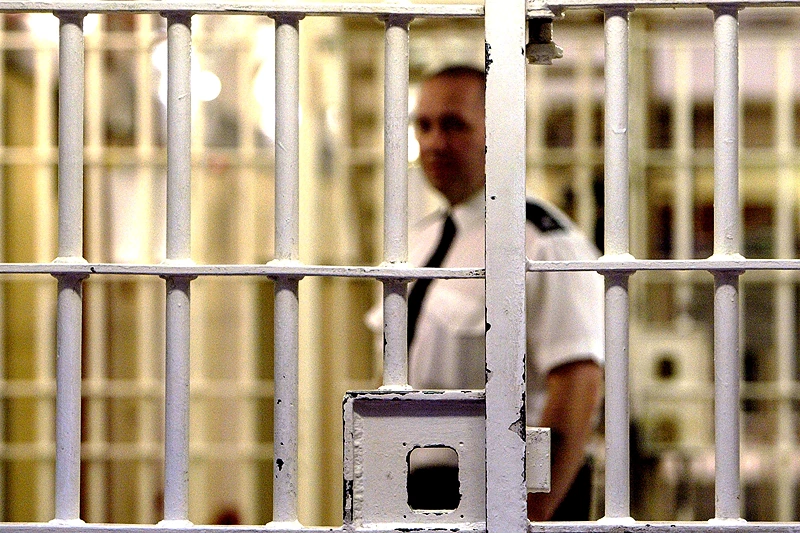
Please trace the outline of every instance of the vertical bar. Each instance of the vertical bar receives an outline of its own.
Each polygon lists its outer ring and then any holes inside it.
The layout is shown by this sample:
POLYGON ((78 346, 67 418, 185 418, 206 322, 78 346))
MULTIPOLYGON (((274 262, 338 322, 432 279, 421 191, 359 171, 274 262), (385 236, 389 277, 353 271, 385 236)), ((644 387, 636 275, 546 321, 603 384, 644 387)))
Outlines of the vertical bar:
POLYGON ((629 99, 628 88, 629 22, 627 9, 615 8, 605 12, 605 174, 606 219, 605 224, 606 233, 604 241, 607 256, 625 254, 629 253, 630 217, 629 209, 628 106, 629 99))
POLYGON ((70 260, 83 257, 83 157, 84 137, 83 132, 84 110, 84 58, 83 13, 64 12, 58 14, 60 22, 59 73, 59 114, 58 215, 58 256, 70 260))
MULTIPOLYGON (((735 7, 722 7, 715 10, 714 28, 715 50, 714 86, 714 257, 739 256, 740 242, 740 212, 738 188, 739 113, 738 98, 738 13, 735 7)), ((739 303, 739 274, 735 272, 723 272, 715 275, 714 315, 716 460, 715 464, 716 482, 715 519, 723 520, 740 518, 741 493, 740 486, 739 387, 740 374, 739 303)))
POLYGON ((190 326, 189 314, 190 298, 190 280, 184 277, 169 277, 166 281, 166 375, 165 380, 166 392, 165 415, 165 470, 164 493, 164 521, 188 521, 189 441, 189 348, 190 326))
MULTIPOLYGON (((274 375, 275 403, 274 408, 273 523, 298 523, 298 496, 297 483, 298 461, 298 410, 299 306, 298 279, 280 278, 275 281, 275 364, 274 375)), ((275 143, 275 261, 297 261, 299 257, 299 16, 282 16, 276 18, 275 33, 275 85, 276 105, 275 143)))
MULTIPOLYGON (((166 262, 190 262, 191 178, 191 13, 173 13, 168 16, 167 167, 167 207, 166 262)), ((190 277, 167 277, 166 282, 166 313, 165 442, 164 521, 188 522, 189 462, 189 429, 190 315, 190 277)))
POLYGON ((166 247, 168 260, 186 260, 190 259, 191 185, 191 80, 191 14, 175 13, 168 17, 168 50, 167 141, 168 158, 167 163, 167 236, 166 247))
MULTIPOLYGON (((384 139, 384 259, 386 263, 400 263, 408 260, 408 124, 409 46, 408 27, 410 21, 409 17, 389 16, 385 24, 384 139)), ((407 282, 392 280, 384 283, 384 366, 383 387, 407 387, 408 382, 407 369, 407 322, 408 318, 407 295, 407 282)))
MULTIPOLYGON (((778 375, 780 396, 778 411, 779 420, 777 441, 780 467, 778 471, 777 490, 777 519, 786 522, 794 520, 797 497, 794 490, 796 474, 792 465, 794 454, 796 423, 794 419, 794 401, 791 392, 795 382, 796 369, 795 354, 797 347, 794 322, 796 305, 795 287, 790 271, 778 271, 775 306, 775 341, 778 359, 778 375)), ((795 257, 794 242, 794 212, 796 201, 796 188, 792 160, 795 152, 793 134, 795 130, 793 84, 793 50, 790 44, 782 42, 777 51, 776 64, 776 110, 775 123, 778 164, 778 179, 775 203, 776 218, 774 235, 777 257, 787 259, 795 257)))
MULTIPOLYGON (((83 262, 83 142, 84 64, 83 13, 65 12, 57 14, 60 20, 59 74, 60 83, 59 94, 58 235, 58 262, 83 262)), ((81 388, 82 276, 66 275, 58 277, 56 369, 56 462, 55 521, 79 521, 80 515, 81 388)))
POLYGON ((510 2, 487 2, 485 9, 486 122, 486 322, 486 525, 488 533, 501 533, 527 530, 525 467, 526 424, 524 398, 525 388, 525 231, 526 119, 525 115, 526 61, 524 52, 526 23, 524 0, 510 2))
MULTIPOLYGON (((605 11, 605 194, 605 257, 629 256, 630 217, 629 210, 628 109, 629 11, 623 7, 605 11)), ((629 297, 626 273, 606 273, 605 321, 606 379, 605 383, 606 445, 605 520, 630 519, 630 476, 628 350, 628 323, 629 297)))
POLYGON ((81 344, 82 304, 81 277, 65 276, 58 280, 57 327, 57 361, 56 378, 57 382, 56 405, 56 462, 55 521, 70 521, 79 520, 80 508, 81 374, 81 344))

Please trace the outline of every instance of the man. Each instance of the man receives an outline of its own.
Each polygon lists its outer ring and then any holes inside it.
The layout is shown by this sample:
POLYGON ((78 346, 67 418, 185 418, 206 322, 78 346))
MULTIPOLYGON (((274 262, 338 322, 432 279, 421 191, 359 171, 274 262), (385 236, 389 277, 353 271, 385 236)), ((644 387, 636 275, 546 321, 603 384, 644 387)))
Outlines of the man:
MULTIPOLYGON (((598 273, 529 273, 526 278, 527 334, 527 425, 552 428, 552 484, 550 492, 528 494, 528 515, 531 520, 585 520, 589 519, 590 475, 584 452, 593 427, 601 389, 603 352, 603 281, 598 273)), ((413 240, 410 262, 415 265, 454 267, 484 266, 485 164, 485 80, 483 71, 460 66, 447 68, 428 78, 421 87, 413 120, 420 149, 420 164, 429 183, 447 199, 448 210, 426 218, 413 240)), ((485 289, 483 279, 464 279, 414 283, 409 294, 409 384, 418 389, 480 389, 485 387, 485 289)), ((527 201, 526 255, 533 260, 568 260, 597 258, 598 252, 559 211, 538 201, 527 201)), ((409 477, 410 499, 413 479, 409 477)))

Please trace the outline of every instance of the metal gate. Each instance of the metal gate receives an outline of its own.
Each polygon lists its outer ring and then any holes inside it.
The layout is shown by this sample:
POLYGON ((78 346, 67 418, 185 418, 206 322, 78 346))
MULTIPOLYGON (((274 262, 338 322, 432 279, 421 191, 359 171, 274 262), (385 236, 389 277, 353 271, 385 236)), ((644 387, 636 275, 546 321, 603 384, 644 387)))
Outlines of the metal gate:
MULTIPOLYGON (((519 531, 796 531, 800 526, 792 523, 748 523, 741 520, 740 437, 740 276, 751 271, 794 272, 800 265, 795 259, 745 259, 742 254, 739 188, 739 93, 738 12, 744 8, 791 6, 793 2, 582 2, 487 1, 485 5, 305 3, 66 1, 1 2, 0 12, 54 12, 59 20, 58 119, 58 253, 54 261, 1 263, 0 274, 51 275, 57 279, 54 507, 53 521, 27 524, 5 523, 0 528, 17 531, 96 530, 144 531, 211 530, 189 522, 189 428, 191 287, 204 277, 248 277, 274 280, 275 315, 273 520, 265 526, 229 526, 226 531, 388 531, 429 530, 508 532, 519 531), (378 280, 384 287, 385 344, 382 389, 352 396, 345 404, 345 424, 374 424, 362 441, 386 435, 380 419, 398 399, 436 403, 423 393, 407 390, 407 281, 423 277, 486 278, 487 306, 486 365, 491 377, 484 392, 444 394, 440 400, 484 429, 485 441, 476 451, 475 476, 485 468, 485 490, 470 502, 486 501, 477 513, 439 519, 418 515, 412 520, 392 519, 389 494, 377 520, 364 522, 346 512, 342 527, 301 526, 298 520, 298 375, 300 279, 336 277, 378 280), (710 272, 714 279, 715 518, 711 522, 643 523, 630 519, 629 277, 643 271, 710 272), (713 254, 707 259, 641 260, 631 255, 629 72, 629 14, 632 10, 666 6, 711 9, 713 16, 714 58, 714 214, 713 254), (329 266, 299 262, 299 62, 302 19, 320 16, 376 16, 385 22, 383 262, 377 266, 329 266), (192 15, 268 16, 275 19, 275 258, 264 264, 194 263, 191 252, 192 100, 192 15), (530 524, 526 517, 526 442, 519 429, 524 396, 524 278, 527 271, 599 271, 606 279, 605 507, 601 521, 577 524, 530 524), (87 13, 160 13, 167 21, 165 261, 157 263, 89 262, 84 257, 84 197, 84 173, 87 151, 84 130, 85 59, 84 20, 87 13), (81 521, 82 371, 84 316, 83 287, 87 280, 116 276, 163 278, 165 287, 165 351, 163 515, 156 525, 111 525, 81 521), (408 158, 409 22, 421 18, 483 18, 485 22, 485 63, 487 74, 487 230, 486 270, 409 268, 408 264, 408 158), (605 51, 604 185, 605 255, 596 262, 533 262, 525 259, 524 242, 526 153, 526 34, 528 19, 551 21, 565 11, 592 8, 604 13, 605 51)), ((359 483, 356 455, 362 467, 370 452, 351 443, 345 451, 345 482, 359 483)), ((791 172, 780 183, 792 181, 791 172)))

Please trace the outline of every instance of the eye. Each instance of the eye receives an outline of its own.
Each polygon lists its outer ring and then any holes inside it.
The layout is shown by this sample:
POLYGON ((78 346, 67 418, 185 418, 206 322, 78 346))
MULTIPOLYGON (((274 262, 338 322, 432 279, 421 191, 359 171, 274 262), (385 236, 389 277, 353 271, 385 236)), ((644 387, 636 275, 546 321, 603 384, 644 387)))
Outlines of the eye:
POLYGON ((418 118, 415 122, 415 129, 420 133, 426 133, 430 131, 431 127, 431 121, 425 118, 418 118))
POLYGON ((442 119, 441 126, 443 131, 452 133, 465 131, 467 129, 467 125, 465 121, 459 117, 455 116, 447 116, 442 119))

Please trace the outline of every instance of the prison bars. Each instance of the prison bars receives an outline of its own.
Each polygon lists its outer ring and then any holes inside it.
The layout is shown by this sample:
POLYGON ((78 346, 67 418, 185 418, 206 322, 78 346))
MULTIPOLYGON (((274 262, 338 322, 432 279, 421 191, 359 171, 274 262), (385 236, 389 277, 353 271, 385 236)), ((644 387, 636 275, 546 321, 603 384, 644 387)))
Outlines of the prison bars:
MULTIPOLYGON (((83 262, 83 135, 84 69, 83 14, 65 13, 60 15, 59 73, 61 84, 59 95, 59 174, 58 179, 59 233, 58 262, 83 262)), ((81 388, 82 275, 63 275, 58 278, 57 347, 56 439, 57 447, 55 477, 56 486, 55 501, 55 519, 62 521, 79 520, 80 503, 81 388)))
MULTIPOLYGON (((70 260, 53 265, 2 265, 5 272, 51 273, 60 278, 59 305, 59 383, 60 387, 57 423, 59 434, 57 460, 63 471, 57 472, 56 519, 68 523, 77 519, 75 508, 77 487, 74 476, 75 452, 75 426, 69 426, 75 415, 75 400, 74 387, 62 388, 64 384, 74 383, 76 364, 74 353, 80 342, 73 334, 80 326, 79 306, 80 286, 73 281, 91 273, 133 273, 159 275, 168 278, 167 317, 168 328, 167 355, 170 366, 167 389, 168 425, 174 423, 176 427, 167 437, 168 464, 165 469, 170 483, 165 495, 165 518, 169 527, 180 527, 187 524, 186 484, 188 443, 185 434, 188 403, 188 374, 184 370, 188 360, 188 322, 189 280, 196 275, 269 275, 289 280, 306 275, 348 275, 376 277, 391 281, 397 277, 437 277, 480 276, 480 271, 446 270, 438 274, 418 269, 389 268, 379 269, 318 268, 277 264, 265 267, 228 267, 219 265, 199 267, 188 264, 188 225, 189 204, 186 191, 189 177, 186 155, 189 135, 188 118, 180 116, 188 102, 188 52, 190 48, 189 17, 182 11, 175 11, 170 17, 170 85, 172 89, 169 99, 171 109, 169 123, 180 122, 170 145, 171 155, 169 177, 170 188, 168 195, 172 209, 168 215, 168 264, 159 267, 137 266, 127 269, 114 265, 83 265, 78 252, 74 249, 80 236, 81 225, 76 220, 77 198, 75 177, 70 172, 73 153, 64 154, 64 206, 70 206, 59 226, 59 256, 70 260)), ((717 279, 716 297, 719 334, 716 338, 718 389, 725 389, 719 393, 718 400, 724 404, 718 411, 717 421, 723 438, 718 438, 718 453, 732 453, 737 457, 736 461, 727 461, 718 467, 718 498, 717 517, 723 521, 738 519, 738 423, 731 414, 732 406, 738 405, 738 369, 731 363, 738 358, 738 342, 732 342, 738 335, 737 279, 739 270, 756 268, 775 269, 798 269, 798 262, 789 260, 751 262, 737 258, 738 244, 738 205, 735 189, 738 179, 735 161, 739 160, 736 149, 738 134, 735 113, 730 113, 736 106, 720 106, 718 122, 720 135, 717 142, 718 159, 714 162, 719 170, 715 177, 718 187, 715 194, 727 205, 718 212, 717 227, 726 229, 715 241, 715 255, 710 262, 685 261, 665 262, 640 262, 627 258, 627 159, 627 95, 626 91, 627 71, 627 11, 616 8, 606 9, 607 48, 610 71, 616 72, 619 78, 607 81, 610 97, 619 97, 617 104, 609 114, 607 125, 616 141, 612 141, 607 153, 608 189, 620 193, 610 207, 609 222, 610 252, 603 261, 566 264, 554 263, 530 263, 527 270, 578 270, 583 269, 603 271, 609 280, 607 302, 609 306, 607 330, 613 334, 608 344, 610 368, 618 380, 625 372, 626 361, 627 289, 623 281, 631 271, 646 269, 695 269, 713 271, 717 279), (730 386, 729 378, 736 376, 736 386, 730 386)), ((724 98, 728 105, 735 100, 735 66, 730 62, 736 58, 735 8, 718 8, 716 12, 715 30, 718 46, 717 65, 719 98, 724 98)), ((509 177, 501 176, 502 162, 495 161, 487 191, 491 191, 487 208, 488 213, 500 213, 489 206, 504 205, 519 216, 519 186, 513 179, 519 172, 519 160, 508 163, 509 177)), ((493 61, 500 72, 508 76, 489 77, 488 92, 497 96, 497 102, 501 101, 500 94, 506 83, 518 82, 521 87, 519 63, 509 59, 506 64, 506 54, 513 55, 502 46, 514 46, 496 34, 502 18, 498 15, 498 20, 487 20, 487 36, 491 35, 490 44, 498 43, 493 61)), ((627 463, 629 453, 625 439, 627 428, 621 427, 626 418, 627 384, 618 383, 607 391, 614 406, 610 409, 614 419, 609 426, 613 433, 611 442, 620 445, 618 463, 627 463)), ((619 489, 608 493, 607 511, 608 527, 614 527, 613 522, 629 518, 627 479, 621 479, 625 466, 611 473, 609 478, 619 489)), ((291 360, 296 354, 292 338, 296 333, 296 311, 297 291, 293 283, 288 283, 286 306, 280 314, 278 321, 286 326, 288 338, 280 347, 279 355, 291 366, 291 360)), ((520 379, 512 377, 520 363, 519 359, 493 377, 511 378, 512 390, 493 399, 493 394, 488 395, 489 408, 498 412, 498 420, 507 415, 510 406, 518 405, 521 396, 520 379)), ((294 472, 288 467, 287 472, 280 483, 287 501, 276 501, 276 522, 288 525, 296 519, 296 502, 292 501, 294 472)), ((487 248, 491 257, 487 259, 487 285, 491 287, 502 286, 500 279, 505 277, 506 271, 494 262, 497 258, 491 250, 502 250, 507 245, 519 255, 519 234, 510 232, 508 241, 487 248)), ((276 258, 294 262, 296 241, 293 225, 297 223, 297 213, 295 209, 289 216, 285 235, 276 239, 276 258)), ((295 169, 291 163, 296 160, 296 147, 290 145, 284 170, 278 171, 279 179, 286 178, 280 194, 287 193, 289 201, 296 190, 295 169)), ((75 20, 65 13, 62 17, 62 47, 74 55, 78 46, 75 20)), ((521 509, 512 507, 507 511, 489 515, 487 525, 490 531, 501 530, 501 524, 515 523, 520 519, 521 509)), ((297 17, 291 17, 283 25, 289 25, 285 44, 291 68, 297 65, 294 45, 297 32, 297 17)), ((516 483, 502 484, 503 473, 498 473, 496 477, 490 474, 489 489, 493 483, 501 495, 511 495, 516 502, 519 490, 516 483)), ((519 443, 514 442, 506 446, 500 440, 493 442, 489 436, 487 446, 490 459, 503 450, 514 450, 520 455, 519 443)), ((512 319, 509 324, 512 351, 519 353, 520 329, 512 319)), ((488 121, 487 130, 496 132, 507 120, 519 126, 513 115, 488 121)), ((492 348, 487 356, 488 365, 499 368, 509 362, 497 357, 500 349, 492 348)), ((276 382, 276 399, 284 397, 292 400, 295 393, 294 384, 287 382, 284 396, 276 382)), ((288 415, 287 436, 292 439, 297 413, 288 415)), ((509 273, 512 284, 517 283, 524 273, 513 269, 520 269, 516 264, 509 273)), ((298 128, 294 125, 287 127, 284 139, 291 142, 298 128)), ((64 102, 71 102, 77 91, 74 87, 65 91, 64 102)), ((284 118, 296 114, 297 108, 288 106, 281 113, 289 113, 284 118)), ((493 214, 489 216, 489 225, 501 218, 493 214)), ((697 527, 701 530, 715 527, 711 526, 687 526, 687 530, 697 527)), ((510 43, 519 36, 519 32, 511 32, 510 43)), ((769 525, 774 529, 779 530, 789 525, 769 525)), ((502 435, 503 429, 495 424, 496 434, 502 435)), ((75 135, 74 130, 65 131, 67 138, 75 135)), ((492 146, 490 141, 489 159, 493 160, 492 146)), ((519 98, 519 93, 512 92, 510 98, 519 98)), ((509 472, 514 473, 516 467, 511 463, 509 472)), ((519 13, 511 13, 511 17, 522 18, 519 13)), ((492 298, 495 293, 491 288, 487 297, 492 298)), ((493 3, 487 11, 487 18, 494 7, 493 3)), ((288 381, 296 378, 296 368, 288 381)), ((488 335, 486 343, 495 342, 488 335)), ((62 103, 62 108, 66 113, 68 106, 62 103)), ((403 177, 399 176, 399 183, 402 188, 403 177)), ((164 11, 164 6, 159 5, 160 11, 164 11)), ((278 37, 280 49, 282 39, 278 37)))
POLYGON ((485 17, 486 51, 486 240, 486 482, 486 527, 489 532, 518 531, 527 523, 525 474, 525 349, 526 345, 525 316, 525 174, 526 152, 525 82, 526 66, 524 54, 519 54, 525 43, 525 2, 487 3, 485 17))

